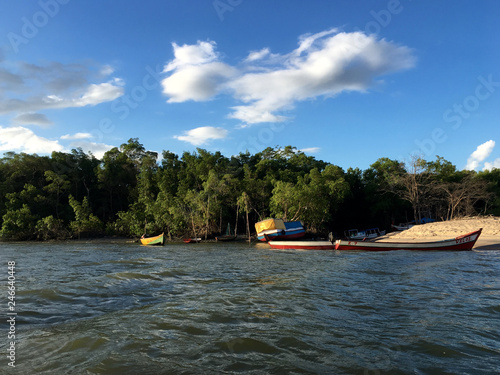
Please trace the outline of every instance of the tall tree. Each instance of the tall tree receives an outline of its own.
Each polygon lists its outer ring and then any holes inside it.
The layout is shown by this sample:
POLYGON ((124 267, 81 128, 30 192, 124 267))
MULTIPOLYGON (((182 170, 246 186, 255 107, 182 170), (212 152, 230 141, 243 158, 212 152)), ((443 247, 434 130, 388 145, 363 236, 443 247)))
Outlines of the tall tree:
POLYGON ((51 170, 45 171, 46 180, 50 183, 44 187, 44 191, 45 190, 49 193, 53 194, 55 196, 54 203, 55 210, 56 214, 56 218, 59 219, 59 211, 61 196, 68 190, 71 182, 67 181, 67 176, 63 175, 59 175, 55 172, 51 170))
POLYGON ((98 235, 102 233, 103 225, 101 221, 93 214, 86 197, 84 197, 82 203, 78 202, 71 194, 69 197, 69 203, 74 211, 75 219, 70 223, 70 227, 74 234, 79 238, 83 235, 86 236, 98 235))

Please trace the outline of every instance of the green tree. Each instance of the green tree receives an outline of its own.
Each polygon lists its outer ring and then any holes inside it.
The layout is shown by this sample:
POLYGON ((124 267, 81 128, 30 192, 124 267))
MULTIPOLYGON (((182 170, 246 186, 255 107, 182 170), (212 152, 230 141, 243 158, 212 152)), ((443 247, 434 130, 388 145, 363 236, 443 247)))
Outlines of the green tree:
POLYGON ((203 193, 199 191, 193 190, 189 190, 184 196, 181 208, 184 214, 184 220, 189 224, 191 228, 190 232, 197 238, 206 228, 207 214, 207 208, 203 193))
POLYGON ((31 211, 27 204, 23 204, 21 208, 8 210, 3 217, 2 227, 0 231, 0 238, 11 240, 29 240, 34 238, 36 217, 31 211))
POLYGON ((45 171, 45 177, 49 184, 44 186, 44 190, 51 194, 55 196, 54 201, 54 205, 56 214, 56 218, 59 219, 59 213, 60 201, 62 194, 68 190, 71 182, 67 181, 67 176, 63 175, 59 175, 51 170, 45 171))
POLYGON ((63 221, 55 218, 51 215, 40 220, 36 223, 35 230, 37 239, 42 240, 56 239, 59 240, 65 239, 69 237, 69 233, 65 227, 63 221))
POLYGON ((281 218, 285 221, 294 221, 298 219, 304 207, 303 199, 305 194, 304 193, 303 181, 301 180, 299 183, 295 184, 288 182, 278 180, 275 184, 270 202, 271 214, 276 217, 281 218))
MULTIPOLYGON (((243 192, 237 201, 237 215, 238 217, 239 207, 242 207, 245 213, 246 234, 248 237, 248 241, 250 241, 251 237, 250 227, 249 220, 249 216, 251 204, 249 195, 245 192, 243 192)), ((236 233, 236 228, 235 230, 235 235, 236 233)))
POLYGON ((102 234, 103 224, 92 212, 88 202, 87 197, 84 197, 82 203, 78 202, 71 194, 69 197, 69 203, 73 210, 76 219, 70 222, 70 227, 73 233, 79 238, 82 236, 97 235, 102 234))
POLYGON ((491 198, 485 205, 485 213, 492 214, 496 216, 500 216, 500 169, 496 168, 491 169, 493 170, 486 170, 478 173, 478 178, 487 182, 487 191, 491 194, 491 198))

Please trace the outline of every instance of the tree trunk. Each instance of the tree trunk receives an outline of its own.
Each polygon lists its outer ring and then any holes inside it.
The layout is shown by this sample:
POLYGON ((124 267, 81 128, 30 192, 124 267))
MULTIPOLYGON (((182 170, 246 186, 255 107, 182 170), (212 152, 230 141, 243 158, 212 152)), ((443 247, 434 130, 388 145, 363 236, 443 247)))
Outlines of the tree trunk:
POLYGON ((247 207, 246 210, 246 224, 248 236, 248 242, 251 242, 251 237, 249 224, 248 209, 247 207))
POLYGON ((239 209, 239 204, 237 204, 236 215, 235 227, 234 232, 235 238, 237 234, 238 223, 239 209))
POLYGON ((206 220, 205 235, 205 240, 207 240, 208 232, 209 222, 210 204, 210 197, 208 197, 207 208, 207 216, 206 220))

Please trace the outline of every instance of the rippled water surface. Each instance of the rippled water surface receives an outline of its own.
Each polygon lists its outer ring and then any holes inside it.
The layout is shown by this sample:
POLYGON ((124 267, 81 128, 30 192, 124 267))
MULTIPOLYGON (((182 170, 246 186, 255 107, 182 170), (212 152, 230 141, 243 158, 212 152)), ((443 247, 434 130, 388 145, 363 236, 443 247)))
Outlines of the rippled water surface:
POLYGON ((6 354, 0 358, 0 373, 37 374, 414 374, 492 374, 500 372, 500 251, 448 252, 413 252, 401 251, 377 253, 321 251, 275 251, 262 244, 231 243, 215 244, 170 244, 159 248, 119 243, 2 243, 0 247, 3 287, 1 348, 4 354, 8 352, 7 297, 7 261, 16 261, 16 369, 8 368, 6 354))

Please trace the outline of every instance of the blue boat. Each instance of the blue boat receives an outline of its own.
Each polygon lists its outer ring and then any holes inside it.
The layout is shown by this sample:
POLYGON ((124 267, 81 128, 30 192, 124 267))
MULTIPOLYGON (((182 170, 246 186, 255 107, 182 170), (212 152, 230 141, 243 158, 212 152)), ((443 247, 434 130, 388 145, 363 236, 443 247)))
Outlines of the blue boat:
POLYGON ((300 238, 305 235, 305 230, 302 223, 299 221, 285 222, 280 219, 268 219, 259 222, 255 224, 258 240, 262 241, 277 240, 288 240, 300 238))

